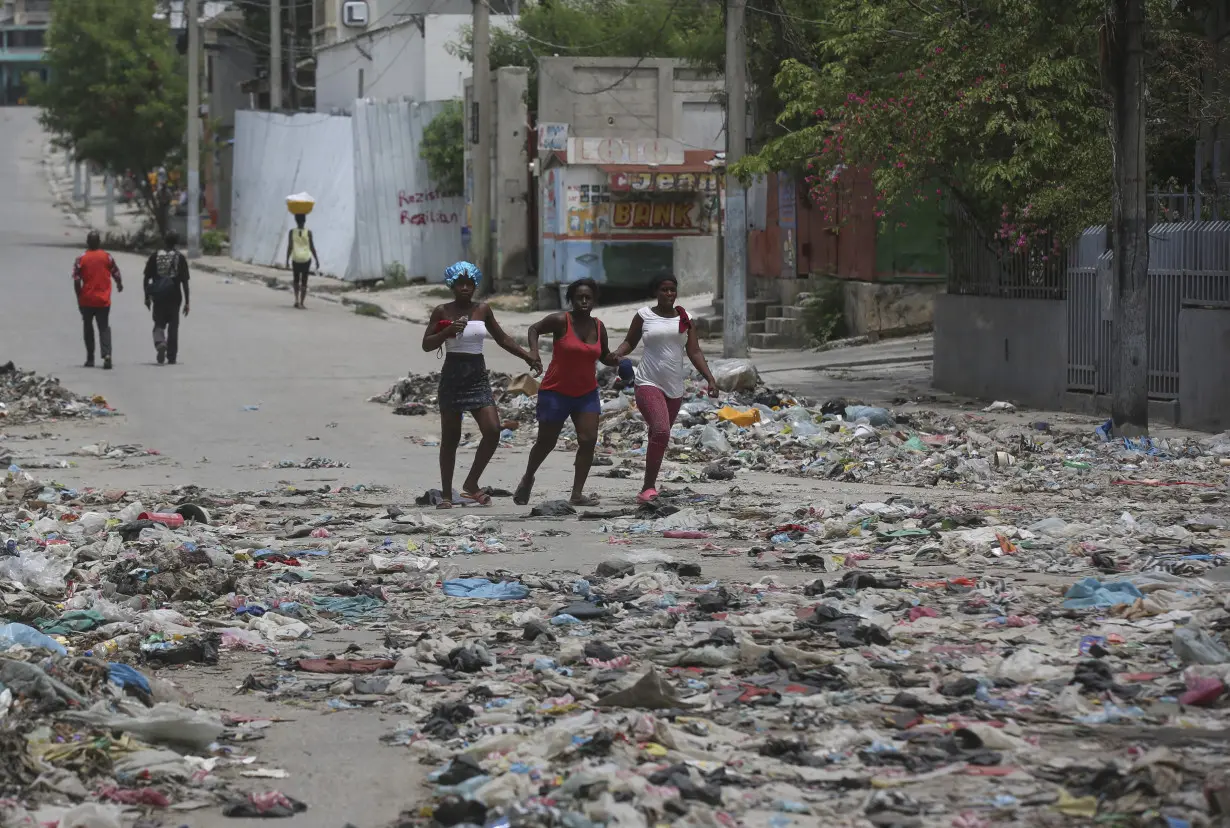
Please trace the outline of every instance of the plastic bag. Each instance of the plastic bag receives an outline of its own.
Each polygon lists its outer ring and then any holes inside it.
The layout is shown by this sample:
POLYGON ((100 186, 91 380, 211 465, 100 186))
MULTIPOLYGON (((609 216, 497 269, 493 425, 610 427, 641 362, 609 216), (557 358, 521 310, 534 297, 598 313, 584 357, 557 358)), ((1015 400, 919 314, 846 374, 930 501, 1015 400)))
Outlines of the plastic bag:
POLYGON ((118 514, 118 518, 125 523, 130 523, 136 520, 139 514, 144 511, 144 507, 141 501, 136 501, 122 509, 118 514))
POLYGON ((70 559, 47 555, 38 551, 22 552, 18 557, 6 557, 0 561, 0 578, 17 581, 29 589, 44 594, 58 594, 64 590, 67 577, 74 564, 70 559))
POLYGON ((718 428, 712 425, 706 425, 702 431, 700 441, 702 447, 709 452, 717 454, 728 454, 732 451, 732 447, 718 428))
POLYGON ((1230 663, 1230 652, 1223 643, 1203 630, 1184 625, 1174 630, 1172 645, 1174 651, 1184 663, 1209 665, 1230 663))
POLYGON ((723 391, 754 391, 759 381, 759 376, 754 365, 750 360, 742 359, 723 359, 710 362, 710 367, 719 389, 723 391))
POLYGON ((29 626, 18 623, 0 625, 0 651, 6 650, 16 646, 32 649, 40 648, 63 655, 68 655, 65 647, 50 637, 29 626))
POLYGON ((854 422, 865 418, 872 426, 881 427, 893 426, 894 422, 887 409, 879 407, 856 405, 847 407, 844 413, 847 420, 854 422))
POLYGON ((100 513, 94 512, 86 512, 77 520, 77 525, 83 535, 90 536, 95 534, 104 528, 107 520, 106 516, 100 513))
POLYGON ((97 726, 129 733, 144 741, 154 744, 178 745, 192 749, 205 749, 223 733, 223 725, 217 717, 203 711, 197 711, 169 703, 162 703, 148 709, 139 709, 132 716, 121 713, 112 713, 106 709, 106 702, 101 702, 92 709, 75 716, 97 726))
POLYGON ((601 404, 601 415, 607 415, 619 413, 630 410, 632 406, 631 399, 627 396, 622 394, 601 404))

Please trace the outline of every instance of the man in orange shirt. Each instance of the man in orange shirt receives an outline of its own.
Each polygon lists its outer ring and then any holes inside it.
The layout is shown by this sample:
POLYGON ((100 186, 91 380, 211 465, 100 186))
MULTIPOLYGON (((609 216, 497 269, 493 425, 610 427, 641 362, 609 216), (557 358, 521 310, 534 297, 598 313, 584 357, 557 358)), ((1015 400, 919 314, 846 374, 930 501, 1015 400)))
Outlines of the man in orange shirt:
POLYGON ((73 270, 73 281, 84 326, 84 339, 87 352, 85 367, 95 367, 95 347, 94 324, 98 326, 104 369, 112 369, 111 331, 109 325, 109 315, 111 303, 111 282, 114 278, 116 288, 119 292, 123 291, 121 274, 113 257, 101 249, 101 240, 98 231, 91 231, 87 237, 87 251, 76 259, 73 270))

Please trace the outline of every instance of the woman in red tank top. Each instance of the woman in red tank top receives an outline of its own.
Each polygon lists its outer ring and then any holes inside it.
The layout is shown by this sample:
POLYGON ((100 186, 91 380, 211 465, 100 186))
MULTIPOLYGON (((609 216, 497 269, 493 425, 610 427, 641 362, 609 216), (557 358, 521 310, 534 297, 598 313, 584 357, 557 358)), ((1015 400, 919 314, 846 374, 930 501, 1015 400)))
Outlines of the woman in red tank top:
POLYGON ((571 417, 576 430, 578 443, 571 504, 584 506, 593 505, 598 499, 583 492, 595 450, 601 405, 595 368, 598 362, 614 367, 619 364, 609 351, 605 327, 591 315, 597 299, 598 285, 587 278, 571 283, 565 295, 572 307, 571 311, 552 314, 529 328, 529 351, 538 360, 540 334, 551 333, 554 339, 552 358, 538 394, 537 403, 538 435, 530 454, 526 471, 514 495, 514 503, 526 506, 532 491, 535 473, 556 445, 565 422, 571 417))

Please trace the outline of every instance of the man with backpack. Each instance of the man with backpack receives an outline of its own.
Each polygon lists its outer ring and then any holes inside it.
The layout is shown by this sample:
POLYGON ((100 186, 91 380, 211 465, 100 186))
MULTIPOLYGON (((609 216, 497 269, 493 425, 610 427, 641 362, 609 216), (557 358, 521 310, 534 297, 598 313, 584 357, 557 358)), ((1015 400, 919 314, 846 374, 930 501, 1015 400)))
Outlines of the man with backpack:
POLYGON ((154 324, 153 335, 158 364, 168 363, 172 365, 177 363, 179 314, 182 305, 183 317, 189 316, 189 271, 186 257, 176 249, 178 242, 178 235, 172 231, 166 234, 164 248, 152 254, 147 261, 144 272, 145 306, 152 311, 154 324))

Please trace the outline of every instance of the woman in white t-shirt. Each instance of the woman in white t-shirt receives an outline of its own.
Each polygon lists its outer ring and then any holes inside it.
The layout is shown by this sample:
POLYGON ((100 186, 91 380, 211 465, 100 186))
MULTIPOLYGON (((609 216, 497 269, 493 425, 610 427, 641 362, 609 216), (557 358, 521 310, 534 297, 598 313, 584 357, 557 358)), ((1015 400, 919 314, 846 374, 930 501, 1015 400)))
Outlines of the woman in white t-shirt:
POLYGON ((626 338, 612 356, 622 360, 644 341, 644 353, 635 373, 636 405, 646 422, 648 430, 645 477, 638 501, 648 503, 657 497, 656 482, 669 441, 671 427, 677 417, 683 400, 687 370, 684 355, 707 382, 709 396, 716 397, 719 390, 699 345, 695 328, 686 311, 675 304, 677 297, 677 279, 673 276, 663 276, 653 280, 652 289, 657 300, 655 305, 642 308, 633 319, 626 338))

